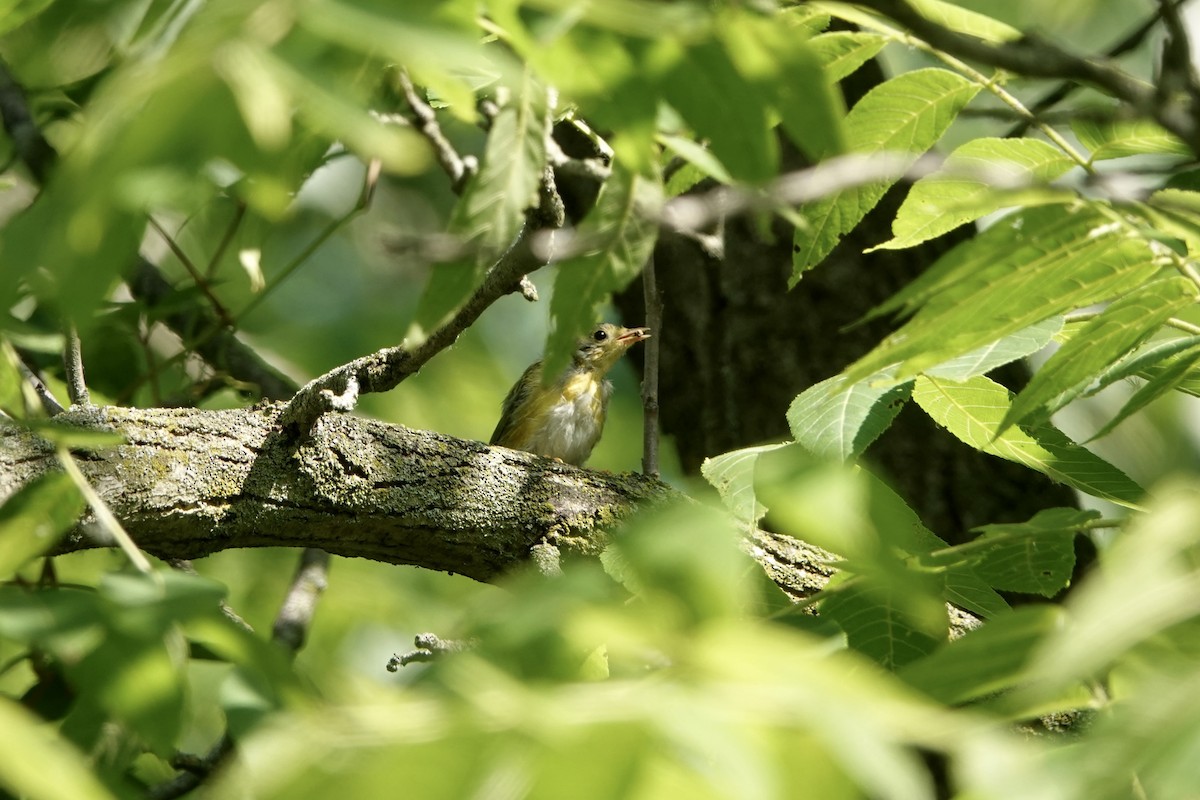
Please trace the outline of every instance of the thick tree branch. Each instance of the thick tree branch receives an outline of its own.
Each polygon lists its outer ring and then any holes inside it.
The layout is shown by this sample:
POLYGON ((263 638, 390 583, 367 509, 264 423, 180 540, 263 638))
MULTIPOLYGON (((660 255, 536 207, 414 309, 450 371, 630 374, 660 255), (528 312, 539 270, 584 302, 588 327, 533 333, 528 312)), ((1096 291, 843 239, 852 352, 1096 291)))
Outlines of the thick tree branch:
MULTIPOLYGON (((142 549, 164 559, 193 558, 234 547, 285 546, 318 547, 335 554, 448 571, 487 581, 525 559, 534 545, 549 539, 565 552, 596 552, 603 546, 605 529, 641 504, 665 499, 674 493, 654 479, 586 471, 527 454, 436 434, 339 415, 325 418, 305 444, 289 446, 276 425, 281 406, 275 404, 234 411, 102 408, 69 410, 57 418, 65 423, 118 431, 128 443, 102 452, 76 456, 81 469, 142 549)), ((0 426, 0 502, 37 474, 57 467, 53 448, 22 427, 0 426)), ((60 553, 104 545, 79 531, 62 542, 60 553)))
POLYGON ((1094 86, 1132 107, 1137 113, 1151 117, 1166 129, 1178 136, 1196 153, 1200 153, 1200 114, 1190 92, 1175 98, 1161 98, 1154 86, 1133 77, 1105 58, 1083 58, 1067 52, 1047 41, 1030 36, 1010 43, 994 44, 951 30, 924 17, 905 0, 860 0, 859 5, 876 10, 904 26, 932 46, 956 57, 986 64, 1029 78, 1061 79, 1094 86))

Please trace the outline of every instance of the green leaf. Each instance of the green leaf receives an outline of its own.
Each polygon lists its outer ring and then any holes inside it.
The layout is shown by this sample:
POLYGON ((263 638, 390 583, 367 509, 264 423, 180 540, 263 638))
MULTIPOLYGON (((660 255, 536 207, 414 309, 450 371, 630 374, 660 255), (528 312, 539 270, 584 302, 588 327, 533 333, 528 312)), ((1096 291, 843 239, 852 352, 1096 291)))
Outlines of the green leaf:
POLYGON ((99 606, 94 592, 70 588, 34 591, 13 585, 0 586, 0 636, 25 644, 45 645, 49 641, 79 634, 92 629, 102 622, 103 611, 99 606))
POLYGON ((1093 386, 1088 389, 1086 396, 1090 396, 1115 383, 1136 377, 1152 380, 1164 369, 1194 349, 1200 347, 1200 336, 1185 336, 1150 343, 1104 370, 1096 379, 1093 386))
POLYGON ((1070 208, 1053 206, 1020 211, 946 253, 933 267, 868 315, 874 316, 894 310, 920 308, 910 321, 845 371, 850 379, 855 380, 899 362, 897 376, 902 378, 985 345, 1055 315, 1116 297, 1145 284, 1158 272, 1162 263, 1154 245, 1091 207, 1070 208))
POLYGON ((1144 490, 1120 470, 1074 442, 1051 426, 1041 426, 1030 433, 1012 427, 997 436, 996 432, 1010 405, 1009 390, 982 375, 962 383, 924 376, 917 378, 912 397, 936 422, 962 441, 980 451, 1022 464, 1089 495, 1137 509, 1144 490))
POLYGON ((826 78, 831 84, 847 77, 880 52, 887 43, 886 37, 873 33, 839 31, 815 35, 808 43, 809 48, 824 68, 826 78))
POLYGON ((1020 39, 1023 35, 1022 31, 998 20, 980 13, 943 0, 910 0, 910 5, 926 18, 946 28, 993 43, 1001 43, 1020 39))
POLYGON ((757 499, 754 483, 756 466, 760 455, 790 446, 786 443, 740 449, 705 459, 701 466, 701 474, 718 492, 723 502, 737 520, 753 525, 757 523, 768 510, 757 499))
POLYGON ((1005 337, 968 353, 925 370, 923 374, 959 381, 987 373, 1003 365, 1034 354, 1046 346, 1063 327, 1063 318, 1055 316, 1005 337))
POLYGON ((1109 420, 1089 441, 1101 438, 1109 433, 1130 416, 1165 394, 1180 387, 1184 381, 1195 377, 1194 369, 1200 361, 1200 347, 1194 346, 1158 363, 1151 376, 1126 402, 1114 417, 1109 420))
POLYGON ((818 58, 807 46, 808 31, 791 15, 764 16, 740 12, 721 14, 715 23, 733 63, 747 85, 759 93, 763 102, 776 110, 785 131, 794 144, 814 161, 843 151, 845 144, 843 121, 845 111, 840 92, 834 90, 818 58))
POLYGON ((99 450, 116 446, 125 443, 124 436, 117 432, 95 428, 89 428, 63 421, 59 418, 50 420, 34 419, 22 420, 19 424, 30 429, 40 437, 57 445, 71 449, 90 450, 99 450))
POLYGON ((905 603, 898 597, 854 584, 846 584, 828 593, 820 603, 820 613, 836 622, 846 633, 847 640, 852 648, 872 658, 887 669, 893 671, 932 653, 946 639, 930 635, 905 612, 905 603))
POLYGON ((767 109, 758 91, 749 91, 745 80, 735 67, 726 49, 716 40, 697 42, 681 50, 672 68, 663 75, 661 89, 665 98, 693 128, 698 136, 709 141, 712 151, 735 179, 760 183, 772 177, 778 168, 778 148, 768 122, 767 109))
POLYGON ((0 727, 5 733, 5 746, 0 749, 0 785, 12 792, 12 796, 28 797, 32 800, 60 800, 67 797, 77 800, 114 800, 115 796, 97 779, 87 759, 43 721, 6 697, 0 699, 0 727))
POLYGON ((732 183, 733 179, 717 158, 706 148, 684 137, 668 135, 659 135, 658 140, 665 148, 696 168, 700 174, 696 179, 684 185, 678 185, 675 178, 684 170, 677 170, 668 183, 666 193, 670 196, 677 196, 693 186, 706 176, 724 184, 732 183))
POLYGON ((897 671, 897 677, 941 703, 954 705, 1000 692, 1019 684, 1029 676, 1025 667, 1036 648, 1063 626, 1065 614, 1061 609, 1048 605, 1024 606, 990 621, 986 625, 948 643, 927 657, 909 664, 897 671))
POLYGON ((871 249, 897 249, 910 247, 1009 206, 1063 200, 1062 193, 1050 193, 1045 190, 1020 192, 1004 191, 1009 186, 1021 187, 1034 182, 1049 182, 1067 172, 1076 163, 1059 149, 1041 140, 981 138, 966 143, 953 152, 940 170, 916 182, 898 211, 892 227, 893 238, 871 249))
POLYGON ((788 422, 794 439, 815 455, 844 461, 857 457, 889 426, 910 395, 912 382, 893 383, 879 374, 849 385, 843 376, 835 376, 812 386, 794 399, 787 412, 788 422))
POLYGON ((466 186, 452 222, 452 228, 476 243, 479 249, 477 256, 481 264, 489 264, 511 245, 522 223, 525 211, 536 204, 536 193, 546 160, 546 150, 550 127, 550 109, 547 91, 527 69, 520 81, 511 88, 511 95, 492 122, 479 170, 466 186))
POLYGON ((613 171, 600 193, 595 207, 575 232, 580 241, 595 242, 594 249, 558 264, 550 310, 551 321, 544 357, 544 377, 548 380, 557 375, 569 362, 579 337, 597 322, 598 307, 614 292, 620 291, 638 275, 652 252, 658 233, 657 218, 662 199, 662 186, 658 180, 644 177, 624 168, 619 160, 614 162, 613 171))
POLYGON ((1175 312, 1193 304, 1198 294, 1196 285, 1184 277, 1173 277, 1148 284, 1115 301, 1080 330, 1048 359, 1014 400, 1000 427, 1000 431, 1026 418, 1044 419, 1081 393, 1088 382, 1114 362, 1133 350, 1155 333, 1175 312))
POLYGON ((1086 524, 1101 517, 1098 511, 1069 508, 1051 508, 1038 511, 1028 522, 985 525, 975 529, 982 534, 977 539, 936 555, 970 560, 974 572, 996 589, 1052 597, 1069 585, 1075 563, 1074 536, 1086 529, 1086 524))
MULTIPOLYGON (((871 153, 885 151, 918 154, 927 150, 939 139, 963 107, 975 96, 980 87, 955 73, 940 69, 922 69, 902 74, 879 85, 866 94, 846 116, 847 148, 851 152, 871 153)), ((794 286, 804 272, 824 259, 844 236, 851 231, 878 202, 894 181, 884 181, 841 191, 823 199, 803 205, 800 210, 810 225, 796 230, 793 251, 793 271, 789 285, 794 286)))
POLYGON ((49 550, 74 523, 85 508, 85 502, 71 478, 62 472, 51 472, 39 476, 22 487, 0 506, 0 579, 7 579, 29 560, 49 550))
POLYGON ((1071 127, 1077 138, 1091 153, 1091 160, 1096 161, 1135 155, 1158 154, 1188 156, 1194 155, 1183 142, 1154 122, 1146 119, 1113 119, 1100 120, 1090 116, 1077 116, 1072 119, 1071 127))

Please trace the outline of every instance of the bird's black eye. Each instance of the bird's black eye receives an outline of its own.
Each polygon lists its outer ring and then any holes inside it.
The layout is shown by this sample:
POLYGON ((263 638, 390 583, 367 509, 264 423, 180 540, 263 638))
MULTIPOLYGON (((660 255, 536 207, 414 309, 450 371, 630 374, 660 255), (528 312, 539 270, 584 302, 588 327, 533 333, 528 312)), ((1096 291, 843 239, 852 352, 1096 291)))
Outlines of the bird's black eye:
POLYGON ((608 333, 603 329, 597 329, 592 335, 593 340, 597 342, 601 342, 605 341, 608 337, 608 333))

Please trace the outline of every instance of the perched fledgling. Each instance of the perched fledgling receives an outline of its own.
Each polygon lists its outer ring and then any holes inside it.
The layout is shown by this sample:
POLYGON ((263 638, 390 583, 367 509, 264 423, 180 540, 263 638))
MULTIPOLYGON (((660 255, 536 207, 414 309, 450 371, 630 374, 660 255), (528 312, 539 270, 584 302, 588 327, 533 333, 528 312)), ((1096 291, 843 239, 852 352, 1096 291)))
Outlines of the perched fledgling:
POLYGON ((628 348, 650 336, 649 328, 626 328, 606 322, 599 325, 585 338, 580 340, 571 364, 550 386, 542 387, 542 360, 534 362, 510 390, 503 404, 501 417, 490 439, 491 444, 527 451, 575 465, 583 465, 601 436, 612 386, 604 376, 628 348))

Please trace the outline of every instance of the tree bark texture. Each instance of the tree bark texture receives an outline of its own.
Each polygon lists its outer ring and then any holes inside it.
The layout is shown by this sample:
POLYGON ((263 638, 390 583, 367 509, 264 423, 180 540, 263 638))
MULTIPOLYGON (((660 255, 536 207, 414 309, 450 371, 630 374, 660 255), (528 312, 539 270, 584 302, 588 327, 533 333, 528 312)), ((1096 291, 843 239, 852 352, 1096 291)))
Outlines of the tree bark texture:
MULTIPOLYGON (((338 555, 420 566, 488 580, 528 559, 532 546, 547 541, 565 552, 598 553, 615 523, 639 506, 665 500, 676 494, 656 479, 580 469, 515 451, 345 415, 325 414, 309 439, 295 445, 275 427, 281 404, 263 404, 246 410, 216 411, 185 409, 76 408, 55 418, 61 424, 116 431, 126 443, 95 451, 76 451, 75 457, 85 475, 141 548, 163 559, 195 558, 233 547, 290 546, 317 547, 338 555)), ((0 423, 0 503, 39 473, 58 467, 54 447, 27 429, 0 423)), ((60 543, 58 553, 108 545, 87 521, 60 543)))
MULTIPOLYGON (((632 473, 619 475, 573 467, 530 454, 347 415, 325 414, 308 439, 298 444, 285 438, 276 421, 284 405, 268 402, 245 410, 213 411, 190 409, 75 408, 55 418, 57 424, 120 433, 125 443, 102 450, 73 452, 82 472, 142 549, 162 559, 191 559, 230 548, 277 546, 318 548, 339 555, 435 569, 487 581, 528 562, 536 545, 553 544, 563 555, 599 553, 617 523, 636 509, 663 502, 687 502, 685 497, 657 479, 632 473)), ((748 531, 742 547, 790 597, 805 598, 823 587, 832 571, 830 554, 786 537, 762 531, 748 531)), ((36 476, 59 467, 54 446, 29 429, 0 420, 0 504, 36 476)), ((111 544, 87 518, 58 545, 58 554, 111 544)))

